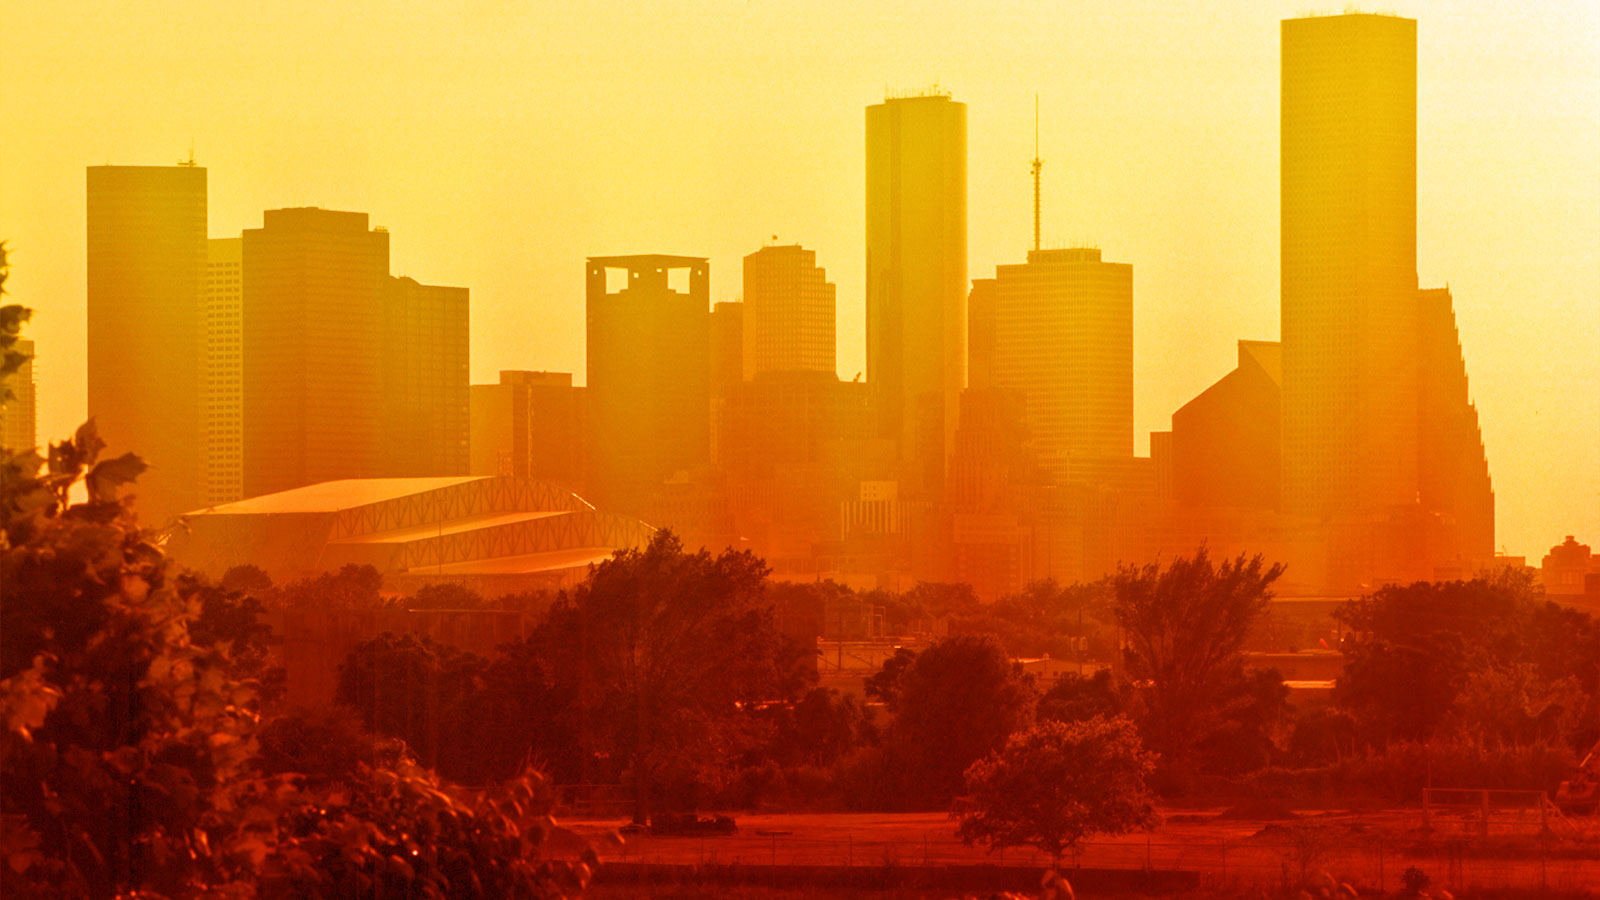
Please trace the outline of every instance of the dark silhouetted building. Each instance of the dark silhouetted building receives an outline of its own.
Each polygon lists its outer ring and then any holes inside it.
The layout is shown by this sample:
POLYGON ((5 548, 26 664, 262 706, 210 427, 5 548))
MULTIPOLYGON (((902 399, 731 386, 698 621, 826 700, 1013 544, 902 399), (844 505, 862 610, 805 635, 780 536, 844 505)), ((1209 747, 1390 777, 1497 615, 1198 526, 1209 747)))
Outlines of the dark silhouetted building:
POLYGON ((368 214, 295 207, 263 212, 263 227, 243 231, 244 429, 244 494, 250 497, 338 479, 379 477, 383 470, 384 360, 385 304, 390 235, 383 229, 368 229, 368 214))
POLYGON ((501 371, 499 384, 471 385, 471 475, 510 475, 553 483, 573 490, 582 485, 584 478, 585 388, 572 385, 571 373, 535 371, 501 371))
MULTIPOLYGON (((1211 507, 1277 510, 1280 499, 1281 429, 1281 345, 1275 342, 1240 340, 1236 368, 1172 414, 1170 438, 1170 496, 1181 508, 1211 507)), ((1151 456, 1157 455, 1153 438, 1151 456)))
POLYGON ((743 351, 745 303, 735 301, 714 303, 709 320, 709 378, 710 390, 709 457, 714 463, 720 459, 725 441, 723 429, 727 421, 726 411, 730 396, 736 392, 744 382, 743 367, 743 351))
POLYGON ((1600 572, 1600 558, 1593 554, 1589 545, 1577 542, 1574 535, 1566 535, 1564 542, 1551 548, 1541 561, 1540 581, 1547 595, 1563 600, 1584 596, 1589 579, 1600 572))
POLYGON ((669 477, 709 463, 710 402, 709 265, 706 258, 662 255, 591 257, 587 261, 586 322, 590 499, 603 507, 637 515, 649 507, 651 497, 669 477))
POLYGON ((947 580, 970 584, 981 599, 992 600, 1021 589, 1032 578, 1038 508, 1034 502, 1044 480, 1030 446, 1024 397, 1020 391, 992 387, 967 389, 962 396, 960 424, 956 432, 946 493, 950 534, 949 570, 938 575, 947 580))
POLYGON ((151 466, 136 485, 141 517, 152 525, 198 506, 201 483, 203 352, 203 305, 207 262, 207 169, 192 164, 173 167, 97 166, 87 168, 87 410, 112 453, 137 452, 151 466))
POLYGON ((1453 563, 1461 566, 1461 577, 1469 577, 1494 554, 1494 497, 1476 408, 1469 398, 1468 380, 1449 288, 1420 290, 1417 294, 1419 331, 1419 498, 1424 509, 1436 517, 1440 533, 1429 551, 1436 568, 1453 563))
POLYGON ((881 418, 881 434, 898 442, 908 494, 937 500, 942 488, 952 437, 957 424, 961 391, 966 387, 967 335, 966 107, 946 94, 936 94, 888 99, 866 110, 866 249, 867 379, 881 418))

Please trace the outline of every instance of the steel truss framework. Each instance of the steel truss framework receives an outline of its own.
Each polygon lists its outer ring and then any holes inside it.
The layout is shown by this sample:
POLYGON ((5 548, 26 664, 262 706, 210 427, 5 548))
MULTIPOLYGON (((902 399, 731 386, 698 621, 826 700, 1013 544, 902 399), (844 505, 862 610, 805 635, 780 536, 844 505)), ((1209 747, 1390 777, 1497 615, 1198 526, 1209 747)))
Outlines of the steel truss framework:
POLYGON ((589 548, 623 549, 643 545, 654 530, 639 519, 600 511, 576 495, 549 484, 515 476, 493 476, 334 511, 236 514, 206 512, 190 517, 188 532, 176 536, 170 548, 185 564, 216 574, 241 563, 259 564, 277 579, 334 570, 346 563, 371 564, 387 575, 451 564, 589 548), (554 512, 558 514, 447 533, 384 541, 384 533, 446 525, 476 516, 520 512, 554 512))

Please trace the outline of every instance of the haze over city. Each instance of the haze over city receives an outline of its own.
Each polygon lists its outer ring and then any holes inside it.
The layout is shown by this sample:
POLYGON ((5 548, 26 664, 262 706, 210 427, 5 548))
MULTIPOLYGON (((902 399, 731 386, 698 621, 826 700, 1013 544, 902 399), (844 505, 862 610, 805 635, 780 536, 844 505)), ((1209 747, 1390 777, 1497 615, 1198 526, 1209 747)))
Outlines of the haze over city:
POLYGON ((9 10, 0 32, 6 143, 0 151, 0 856, 7 899, 486 900, 1117 898, 1124 900, 1592 900, 1600 873, 1600 6, 1413 2, 1405 9, 1323 11, 1258 0, 1182 9, 1159 3, 527 3, 171 4, 69 0, 9 10))
MULTIPOLYGON (((472 381, 488 383, 501 368, 584 372, 583 257, 656 251, 710 257, 712 301, 740 296, 739 259, 772 239, 812 249, 838 290, 838 375, 847 380, 865 369, 862 108, 889 95, 937 85, 968 107, 968 278, 1020 260, 1030 245, 1034 95, 1039 101, 1044 246, 1094 245, 1134 270, 1134 446, 1231 367, 1236 340, 1278 338, 1278 20, 1309 11, 1288 3, 1228 4, 1193 11, 1155 4, 930 9, 748 3, 662 8, 498 4, 277 6, 268 11, 145 5, 135 13, 97 3, 32 4, 10 11, 0 44, 12 130, 0 176, 0 225, 13 253, 12 295, 34 307, 41 441, 67 433, 84 415, 84 165, 169 165, 190 153, 209 170, 209 232, 214 238, 261 226, 261 210, 304 205, 363 211, 392 234, 392 272, 472 289, 472 381)), ((1496 545, 1535 558, 1564 535, 1600 532, 1600 401, 1589 387, 1599 381, 1600 163, 1594 150, 1600 131, 1600 13, 1587 3, 1545 5, 1414 3, 1394 11, 1418 19, 1417 268, 1423 286, 1449 285, 1496 496, 1496 545)))

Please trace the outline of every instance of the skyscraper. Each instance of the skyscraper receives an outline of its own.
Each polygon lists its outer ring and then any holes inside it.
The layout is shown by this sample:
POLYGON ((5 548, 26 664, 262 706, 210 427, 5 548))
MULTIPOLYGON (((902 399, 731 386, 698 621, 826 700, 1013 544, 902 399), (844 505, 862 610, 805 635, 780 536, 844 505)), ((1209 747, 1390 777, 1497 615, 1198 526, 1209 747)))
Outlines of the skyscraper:
POLYGON ((1325 532, 1330 587, 1344 590, 1380 582, 1470 575, 1493 549, 1493 494, 1448 290, 1419 290, 1416 268, 1416 21, 1387 15, 1347 14, 1282 22, 1281 254, 1283 510, 1325 532))
POLYGON ((896 441, 908 474, 908 491, 923 496, 936 496, 942 485, 966 377, 967 224, 966 219, 966 107, 946 94, 938 93, 889 99, 866 110, 866 249, 867 377, 881 416, 881 434, 896 441))
POLYGON ((1489 559, 1494 553, 1494 496, 1476 408, 1470 399, 1467 374, 1456 325, 1451 292, 1448 288, 1418 290, 1420 387, 1419 402, 1419 500, 1437 518, 1441 530, 1429 552, 1437 562, 1466 561, 1462 574, 1473 574, 1472 562, 1489 559))
POLYGON ((150 466, 135 490, 142 519, 154 525, 198 506, 200 478, 203 299, 207 254, 207 170, 201 166, 183 165, 172 167, 96 166, 87 168, 87 409, 112 453, 137 452, 150 466))
POLYGON ((243 496, 243 427, 242 423, 243 333, 242 238, 209 239, 204 310, 204 372, 202 406, 203 453, 201 473, 201 504, 211 506, 240 500, 243 496))
POLYGON ((1105 262, 1099 249, 1030 250, 1026 265, 998 265, 995 279, 975 281, 973 290, 974 332, 983 339, 974 344, 974 366, 993 387, 1016 391, 1023 400, 1023 419, 1042 467, 1059 482, 1081 480, 1086 465, 1133 458, 1133 330, 1132 265, 1105 262))
POLYGON ((1418 500, 1418 322, 1416 252, 1416 21, 1388 15, 1352 14, 1286 20, 1282 24, 1281 156, 1281 295, 1284 463, 1283 498, 1286 512, 1321 519, 1382 515, 1418 500))
POLYGON ((827 281, 826 271, 816 265, 815 252, 796 245, 767 246, 744 257, 743 279, 744 291, 743 379, 749 380, 766 371, 816 371, 836 373, 836 286, 827 281))
POLYGON ((37 393, 33 370, 34 341, 20 339, 13 345, 12 352, 28 357, 13 374, 0 380, 0 447, 16 452, 32 449, 37 446, 37 393), (5 400, 8 389, 11 397, 5 400))
POLYGON ((242 243, 244 360, 244 494, 249 497, 334 479, 376 477, 382 473, 383 345, 385 284, 388 270, 389 235, 382 229, 368 229, 368 214, 308 208, 264 211, 262 228, 244 230, 242 243))
POLYGON ((585 388, 572 385, 572 374, 560 372, 501 370, 498 384, 471 385, 471 475, 508 475, 553 483, 575 492, 583 491, 584 450, 585 388))
POLYGON ((590 499, 602 508, 639 515, 667 477, 708 463, 710 407, 709 264, 706 258, 663 255, 589 257, 586 278, 586 324, 590 499))
POLYGON ((383 295, 382 368, 383 372, 382 475, 386 477, 409 477, 463 475, 469 472, 469 292, 468 288, 425 285, 407 277, 385 278, 383 295))

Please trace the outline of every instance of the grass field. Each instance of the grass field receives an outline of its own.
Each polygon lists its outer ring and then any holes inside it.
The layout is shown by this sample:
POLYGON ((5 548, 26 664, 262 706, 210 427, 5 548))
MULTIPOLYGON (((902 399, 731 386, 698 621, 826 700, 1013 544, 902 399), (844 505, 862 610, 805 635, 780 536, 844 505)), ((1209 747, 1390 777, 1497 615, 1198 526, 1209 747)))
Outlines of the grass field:
MULTIPOLYGON (((1065 863, 1065 868, 1181 870, 1199 872, 1225 896, 1231 889, 1297 883, 1307 874, 1325 870, 1343 881, 1371 890, 1397 891, 1406 868, 1415 867, 1458 894, 1489 889, 1537 889, 1565 893, 1600 885, 1600 851, 1589 831, 1540 837, 1537 819, 1495 821, 1487 839, 1479 837, 1470 815, 1434 818, 1432 831, 1423 832, 1418 809, 1368 811, 1300 810, 1291 819, 1269 820, 1230 817, 1221 809, 1166 810, 1163 824, 1152 832, 1095 839, 1065 863)), ((783 866, 926 867, 974 865, 1045 867, 1049 857, 1035 851, 1014 849, 995 854, 964 845, 954 837, 954 823, 943 814, 839 814, 801 813, 739 815, 737 834, 700 837, 633 836, 602 851, 602 860, 697 866, 783 866)), ((599 832, 624 824, 616 820, 569 822, 580 831, 599 832)), ((685 896, 733 896, 723 884, 711 894, 695 894, 696 886, 684 885, 685 896)), ((804 894, 763 894, 753 887, 750 898, 799 896, 804 894)))

